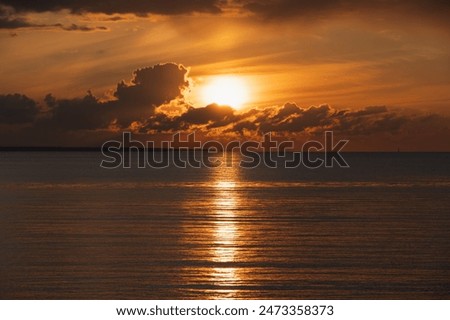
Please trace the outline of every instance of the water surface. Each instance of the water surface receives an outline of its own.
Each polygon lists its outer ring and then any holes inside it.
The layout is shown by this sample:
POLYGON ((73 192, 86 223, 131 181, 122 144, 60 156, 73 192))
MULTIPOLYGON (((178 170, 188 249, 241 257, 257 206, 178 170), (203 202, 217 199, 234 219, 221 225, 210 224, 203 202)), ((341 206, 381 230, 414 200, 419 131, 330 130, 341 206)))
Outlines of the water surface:
POLYGON ((109 170, 99 168, 102 154, 95 152, 2 152, 0 159, 0 299, 11 299, 313 299, 450 299, 450 168, 450 154, 357 153, 344 155, 351 166, 347 169, 269 169, 263 166, 253 169, 242 169, 237 166, 210 168, 125 169, 109 170))

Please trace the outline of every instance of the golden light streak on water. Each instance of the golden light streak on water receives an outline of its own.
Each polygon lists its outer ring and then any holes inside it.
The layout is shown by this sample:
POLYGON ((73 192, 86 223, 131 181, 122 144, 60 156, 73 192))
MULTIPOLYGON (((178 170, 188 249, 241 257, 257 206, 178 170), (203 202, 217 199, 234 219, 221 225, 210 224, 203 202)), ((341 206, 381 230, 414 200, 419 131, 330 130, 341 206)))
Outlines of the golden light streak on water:
POLYGON ((215 218, 214 224, 213 239, 214 246, 211 246, 213 261, 218 263, 221 267, 213 267, 211 274, 212 280, 215 285, 222 287, 217 294, 217 298, 224 299, 230 299, 235 298, 238 291, 235 287, 241 280, 237 271, 233 264, 239 258, 237 249, 238 245, 239 230, 236 221, 236 214, 239 204, 239 198, 236 190, 238 175, 237 168, 230 168, 222 167, 216 170, 213 176, 213 193, 212 206, 215 218))

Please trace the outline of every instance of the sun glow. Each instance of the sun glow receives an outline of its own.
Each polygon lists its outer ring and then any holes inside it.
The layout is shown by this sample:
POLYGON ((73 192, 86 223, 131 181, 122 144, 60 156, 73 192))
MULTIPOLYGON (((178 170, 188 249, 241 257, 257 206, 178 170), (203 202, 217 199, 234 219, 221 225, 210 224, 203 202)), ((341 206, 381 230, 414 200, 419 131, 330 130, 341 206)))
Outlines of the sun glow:
POLYGON ((249 99, 249 91, 246 82, 242 78, 235 76, 219 76, 214 78, 209 82, 207 82, 202 91, 202 99, 206 105, 207 104, 216 103, 220 105, 227 105, 237 109, 239 109, 243 107, 245 103, 247 103, 249 99))

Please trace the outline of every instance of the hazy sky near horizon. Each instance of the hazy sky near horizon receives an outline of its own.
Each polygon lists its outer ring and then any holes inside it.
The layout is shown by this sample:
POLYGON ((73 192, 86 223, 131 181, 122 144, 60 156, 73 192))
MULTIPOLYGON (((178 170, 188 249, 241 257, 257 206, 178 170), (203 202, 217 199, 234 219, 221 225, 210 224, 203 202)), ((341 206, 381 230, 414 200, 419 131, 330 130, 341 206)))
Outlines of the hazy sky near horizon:
MULTIPOLYGON (((240 130, 230 130, 242 134, 248 131, 275 128, 275 123, 260 125, 257 116, 231 118, 220 111, 205 108, 207 104, 221 101, 205 101, 201 91, 214 77, 231 75, 244 80, 248 88, 248 96, 240 113, 263 108, 271 118, 284 109, 285 118, 278 120, 286 124, 300 117, 304 120, 296 132, 314 131, 318 124, 323 128, 339 121, 332 115, 344 110, 353 114, 368 107, 378 107, 376 114, 367 133, 353 130, 350 134, 399 133, 391 122, 385 131, 379 122, 395 117, 398 128, 408 121, 416 122, 427 116, 439 117, 440 131, 431 136, 448 134, 448 118, 450 113, 450 4, 444 1, 404 0, 343 1, 245 0, 149 1, 139 0, 119 1, 111 3, 82 0, 56 1, 18 1, 0 0, 0 69, 1 79, 0 92, 4 107, 0 106, 0 117, 10 130, 13 125, 29 126, 11 115, 17 103, 24 117, 32 117, 33 129, 42 131, 36 121, 42 118, 55 118, 69 108, 77 115, 77 106, 67 107, 57 101, 83 100, 88 90, 96 105, 117 99, 129 103, 138 99, 118 97, 118 84, 123 79, 125 85, 132 87, 135 70, 165 63, 176 63, 189 83, 179 82, 180 91, 156 100, 143 99, 151 106, 142 113, 136 109, 126 121, 116 113, 104 119, 100 126, 75 126, 70 130, 98 130, 134 128, 149 128, 149 119, 158 116, 159 107, 173 99, 182 100, 181 114, 190 107, 201 108, 212 114, 203 125, 223 120, 217 113, 228 119, 225 131, 237 125, 240 130), (304 126, 305 114, 311 105, 319 108, 328 105, 327 121, 304 126), (34 106, 24 107, 23 99, 6 97, 14 92, 33 100, 34 106), (295 103, 298 109, 286 108, 286 103, 295 103), (54 105, 43 97, 50 93, 54 105), (269 112, 268 107, 276 108, 269 112)), ((289 125, 277 126, 278 132, 293 130, 289 125)), ((199 128, 201 124, 194 121, 177 129, 185 129, 194 124, 199 128)), ((445 149, 445 138, 435 149, 445 149)), ((130 88, 130 95, 140 90, 130 88)), ((163 129, 151 127, 152 133, 163 129)), ((81 115, 90 118, 83 110, 81 115)))

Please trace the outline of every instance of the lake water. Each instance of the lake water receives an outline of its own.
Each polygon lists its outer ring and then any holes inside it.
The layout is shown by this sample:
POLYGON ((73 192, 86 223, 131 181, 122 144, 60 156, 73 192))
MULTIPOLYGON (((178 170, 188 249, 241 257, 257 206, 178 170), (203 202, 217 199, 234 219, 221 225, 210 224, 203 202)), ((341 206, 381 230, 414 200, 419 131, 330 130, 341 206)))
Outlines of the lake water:
POLYGON ((102 156, 97 152, 1 152, 0 158, 0 299, 334 299, 450 299, 450 153, 357 153, 343 154, 351 168, 289 169, 270 169, 263 166, 253 169, 242 169, 237 166, 210 168, 123 169, 107 170, 99 167, 102 156))

